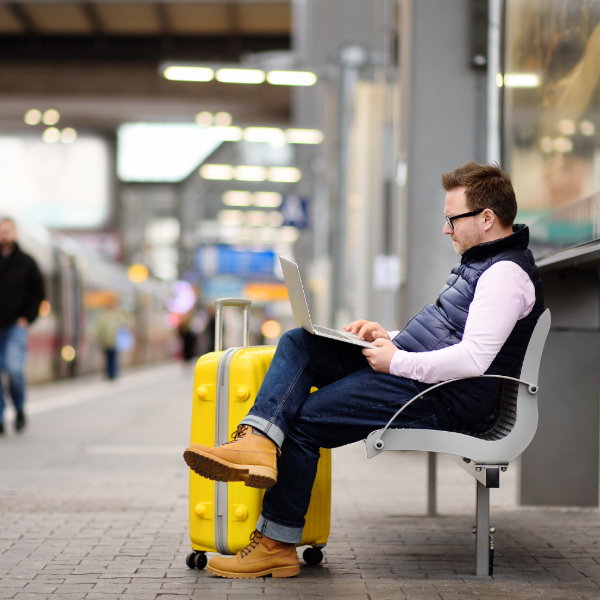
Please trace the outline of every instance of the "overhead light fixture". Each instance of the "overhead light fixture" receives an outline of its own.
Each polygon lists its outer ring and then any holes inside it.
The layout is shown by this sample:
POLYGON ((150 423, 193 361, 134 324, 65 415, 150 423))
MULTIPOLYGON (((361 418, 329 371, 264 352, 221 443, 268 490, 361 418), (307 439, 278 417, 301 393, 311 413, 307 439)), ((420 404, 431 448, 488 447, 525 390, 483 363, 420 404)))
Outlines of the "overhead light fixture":
POLYGON ((291 183, 296 182, 300 180, 302 175, 300 170, 294 167, 272 167, 268 169, 268 173, 267 177, 269 181, 276 182, 287 182, 291 183))
POLYGON ((259 84, 265 82, 265 74, 262 70, 254 69, 245 69, 224 68, 217 70, 215 77, 219 82, 228 83, 255 84, 259 84))
POLYGON ((253 196, 253 204, 258 207, 269 208, 275 208, 281 206, 282 202, 282 195, 277 192, 255 192, 253 196))
POLYGON ((264 181, 267 177, 267 171, 264 167, 260 166, 252 166, 242 165, 235 168, 235 179, 241 181, 264 181))
POLYGON ((232 126, 214 126, 209 129, 215 136, 217 138, 222 141, 240 141, 243 137, 243 132, 240 127, 232 126))
POLYGON ((229 180, 233 179, 234 171, 233 167, 231 165, 215 164, 206 164, 201 166, 199 172, 202 178, 212 180, 229 180))
POLYGON ((275 85, 302 86, 313 86, 317 81, 317 77, 313 72, 297 71, 271 71, 267 74, 266 78, 269 83, 275 85))
POLYGON ((251 206, 253 203, 253 195, 251 192, 245 191, 229 190, 222 195, 222 200, 225 205, 232 206, 251 206))
POLYGON ((30 109, 25 113, 24 118, 24 122, 29 125, 36 125, 40 123, 42 118, 42 114, 40 110, 36 109, 30 109))
POLYGON ((214 73, 213 69, 206 67, 184 66, 169 66, 164 69, 163 74, 166 79, 173 81, 210 82, 214 77, 214 73))
POLYGON ((214 119, 216 126, 230 126, 233 120, 231 114, 225 111, 221 111, 216 113, 214 119))
POLYGON ((264 226, 266 222, 267 217, 267 213, 260 211, 246 211, 246 224, 250 226, 264 226))
POLYGON ((285 138, 288 143, 305 144, 319 144, 323 142, 324 136, 320 130, 314 129, 287 129, 285 132, 285 138))
POLYGON ((244 130, 244 140, 252 142, 266 142, 275 145, 283 145, 286 140, 283 132, 280 128, 264 127, 249 127, 244 130))
POLYGON ((245 220, 245 215, 243 211, 237 210, 220 210, 217 216, 217 219, 219 223, 230 225, 242 225, 245 220))
POLYGON ((60 134, 60 141, 66 144, 70 144, 75 142, 77 138, 77 132, 74 128, 68 127, 64 128, 60 134))
POLYGON ((43 141, 50 144, 58 142, 60 140, 61 134, 59 129, 55 127, 49 127, 43 132, 42 137, 43 141))
POLYGON ((57 124, 60 119, 60 113, 55 109, 49 109, 44 112, 42 117, 42 121, 45 125, 52 126, 57 124))
POLYGON ((208 127, 213 124, 214 117, 212 113, 208 111, 202 111, 197 114, 195 118, 195 122, 199 125, 206 127, 208 127))
POLYGON ((497 82, 500 88, 501 87, 500 80, 505 87, 514 88, 536 88, 540 86, 540 78, 537 74, 531 73, 506 73, 503 78, 497 78, 497 82))

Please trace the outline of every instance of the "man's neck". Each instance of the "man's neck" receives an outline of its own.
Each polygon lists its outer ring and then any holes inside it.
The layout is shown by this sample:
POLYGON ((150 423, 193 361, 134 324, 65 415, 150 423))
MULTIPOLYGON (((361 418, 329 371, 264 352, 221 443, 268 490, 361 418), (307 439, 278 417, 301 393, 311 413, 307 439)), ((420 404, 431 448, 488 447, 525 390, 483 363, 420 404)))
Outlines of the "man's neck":
POLYGON ((0 248, 0 253, 2 257, 6 257, 10 255, 15 249, 15 244, 8 244, 6 245, 1 245, 0 248))

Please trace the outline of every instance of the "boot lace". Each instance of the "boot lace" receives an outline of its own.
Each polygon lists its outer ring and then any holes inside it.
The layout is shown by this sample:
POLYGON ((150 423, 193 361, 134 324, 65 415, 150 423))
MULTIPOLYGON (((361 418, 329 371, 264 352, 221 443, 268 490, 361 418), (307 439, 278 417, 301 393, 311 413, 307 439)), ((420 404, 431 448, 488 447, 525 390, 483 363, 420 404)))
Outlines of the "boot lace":
POLYGON ((250 543, 246 547, 241 550, 241 556, 244 557, 250 554, 259 544, 263 536, 256 530, 250 535, 250 543))
POLYGON ((231 434, 232 440, 223 445, 225 445, 234 443, 245 437, 246 433, 247 433, 248 427, 247 425, 239 425, 236 431, 235 431, 231 434))

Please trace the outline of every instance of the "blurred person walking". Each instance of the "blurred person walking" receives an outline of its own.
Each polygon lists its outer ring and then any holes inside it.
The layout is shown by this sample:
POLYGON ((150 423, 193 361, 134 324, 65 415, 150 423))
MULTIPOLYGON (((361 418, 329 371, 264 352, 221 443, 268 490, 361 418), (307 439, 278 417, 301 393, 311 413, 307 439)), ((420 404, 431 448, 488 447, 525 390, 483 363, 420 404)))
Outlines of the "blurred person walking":
MULTIPOLYGON (((40 305, 45 296, 43 278, 35 260, 21 250, 17 242, 18 232, 14 221, 9 218, 0 218, 0 373, 6 374, 9 393, 16 412, 15 431, 21 432, 26 424, 24 408, 25 402, 25 381, 24 368, 27 350, 27 327, 37 319, 40 305)), ((5 403, 3 386, 0 381, 0 434, 4 434, 4 411, 5 403)))
POLYGON ((117 378, 118 371, 118 352, 121 346, 119 338, 124 332, 128 332, 128 320, 125 314, 118 309, 118 297, 112 296, 106 307, 101 310, 96 318, 95 327, 98 342, 102 349, 105 361, 105 373, 108 379, 112 380, 117 378))

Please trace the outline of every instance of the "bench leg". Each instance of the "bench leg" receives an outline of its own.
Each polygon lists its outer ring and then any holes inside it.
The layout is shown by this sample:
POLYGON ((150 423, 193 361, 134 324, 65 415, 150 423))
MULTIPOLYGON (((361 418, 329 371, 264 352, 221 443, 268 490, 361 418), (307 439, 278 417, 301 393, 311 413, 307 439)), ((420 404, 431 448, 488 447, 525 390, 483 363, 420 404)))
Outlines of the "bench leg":
POLYGON ((490 532, 490 490, 480 482, 476 480, 476 575, 491 575, 490 532))
POLYGON ((427 512, 428 516, 436 516, 437 512, 437 454, 433 452, 428 452, 428 471, 427 494, 427 512))

